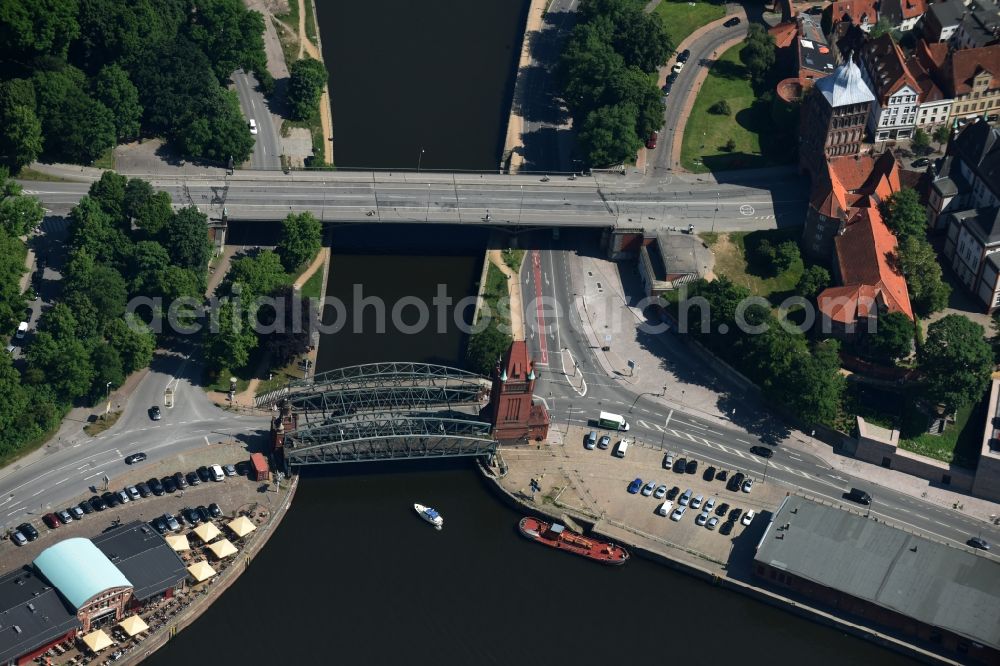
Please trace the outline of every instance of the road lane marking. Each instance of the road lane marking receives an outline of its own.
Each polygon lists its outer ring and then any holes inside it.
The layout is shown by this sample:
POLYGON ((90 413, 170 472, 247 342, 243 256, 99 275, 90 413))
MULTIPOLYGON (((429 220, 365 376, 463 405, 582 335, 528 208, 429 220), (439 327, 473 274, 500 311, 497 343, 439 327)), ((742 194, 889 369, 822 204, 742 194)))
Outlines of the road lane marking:
POLYGON ((666 419, 665 426, 665 427, 669 427, 669 424, 672 417, 674 413, 674 409, 671 409, 666 419))
POLYGON ((105 471, 101 470, 89 476, 84 477, 83 480, 88 480, 104 473, 104 472, 105 471))

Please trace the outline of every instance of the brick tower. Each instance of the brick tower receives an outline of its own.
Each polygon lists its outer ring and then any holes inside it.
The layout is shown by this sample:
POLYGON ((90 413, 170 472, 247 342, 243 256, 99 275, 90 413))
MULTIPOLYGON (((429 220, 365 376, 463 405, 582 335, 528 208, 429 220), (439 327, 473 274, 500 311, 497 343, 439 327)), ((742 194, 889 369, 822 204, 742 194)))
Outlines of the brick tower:
POLYGON ((536 375, 532 364, 528 359, 526 343, 522 341, 514 341, 503 360, 498 362, 493 372, 493 383, 490 397, 489 416, 494 428, 494 438, 499 441, 512 443, 532 439, 539 441, 546 439, 550 418, 545 406, 533 404, 532 398, 536 375))

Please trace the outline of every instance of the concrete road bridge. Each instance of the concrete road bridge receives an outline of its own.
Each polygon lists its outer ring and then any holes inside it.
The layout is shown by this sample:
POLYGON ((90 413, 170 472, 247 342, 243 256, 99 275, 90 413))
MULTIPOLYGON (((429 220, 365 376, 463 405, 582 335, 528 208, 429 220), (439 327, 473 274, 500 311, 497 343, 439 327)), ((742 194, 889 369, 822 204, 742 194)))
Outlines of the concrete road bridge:
POLYGON ((281 409, 271 432, 277 432, 286 465, 290 466, 403 459, 461 457, 493 454, 496 449, 491 423, 479 416, 491 382, 487 378, 464 370, 427 363, 387 362, 346 367, 292 382, 287 386, 259 397, 256 402, 257 407, 281 409))

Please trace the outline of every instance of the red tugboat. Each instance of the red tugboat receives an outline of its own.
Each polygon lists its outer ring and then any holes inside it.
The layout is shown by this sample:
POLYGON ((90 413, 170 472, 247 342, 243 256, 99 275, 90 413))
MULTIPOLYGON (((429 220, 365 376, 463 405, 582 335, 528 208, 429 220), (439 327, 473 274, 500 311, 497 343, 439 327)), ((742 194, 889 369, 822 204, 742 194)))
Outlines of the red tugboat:
POLYGON ((610 543, 602 542, 571 532, 562 525, 557 523, 550 524, 533 517, 525 517, 519 521, 519 530, 523 536, 539 543, 585 557, 605 564, 616 565, 621 565, 628 561, 629 553, 623 548, 610 543))

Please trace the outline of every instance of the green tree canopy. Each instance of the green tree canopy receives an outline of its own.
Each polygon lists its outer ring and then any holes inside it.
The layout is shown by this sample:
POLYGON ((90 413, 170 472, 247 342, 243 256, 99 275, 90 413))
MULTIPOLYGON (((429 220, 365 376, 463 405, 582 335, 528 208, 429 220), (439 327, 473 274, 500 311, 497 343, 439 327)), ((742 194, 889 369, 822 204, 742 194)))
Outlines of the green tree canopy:
POLYGON ((151 330, 131 314, 121 318, 113 319, 107 323, 104 333, 108 345, 116 350, 120 357, 122 365, 122 371, 127 375, 150 364, 155 347, 155 337, 151 330))
POLYGON ((276 253, 269 250, 264 250, 255 254, 240 257, 232 260, 224 281, 219 290, 224 295, 239 293, 245 298, 251 298, 269 295, 288 280, 280 259, 276 253))
POLYGON ((94 371, 89 394, 89 398, 92 404, 96 404, 104 400, 109 390, 121 386, 125 378, 121 356, 113 346, 102 344, 98 344, 91 349, 90 363, 94 371))
POLYGON ((512 336, 501 331, 496 326, 491 324, 481 331, 470 336, 466 352, 466 369, 485 375, 491 375, 497 359, 501 357, 506 353, 513 341, 512 336))
POLYGON ((920 316, 926 316, 946 307, 951 290, 949 286, 943 282, 941 268, 935 252, 927 240, 922 236, 907 236, 897 246, 897 263, 906 280, 914 309, 920 316))
POLYGON ((258 346, 258 337, 246 320, 242 317, 231 301, 225 301, 218 309, 218 326, 206 333, 206 362, 215 370, 243 368, 249 362, 250 354, 258 346))
POLYGON ((588 163, 597 166, 608 166, 622 163, 632 158, 642 146, 635 127, 636 109, 631 104, 622 106, 602 107, 588 114, 579 135, 579 145, 588 163))
POLYGON ((53 56, 65 59, 70 43, 79 35, 76 0, 4 0, 0 5, 0 53, 5 53, 7 58, 25 63, 39 56, 53 56))
POLYGON ((33 108, 25 105, 18 105, 5 109, 0 107, 0 121, 4 129, 0 134, 0 163, 17 170, 36 160, 43 150, 43 143, 42 126, 33 108))
POLYGON ((289 214, 282 223, 282 234, 276 249, 278 255, 285 270, 290 273, 301 267, 305 263, 315 257, 321 246, 322 224, 312 213, 306 212, 298 214, 289 214))
POLYGON ((945 145, 949 140, 951 135, 951 131, 946 123, 938 126, 933 130, 932 135, 933 140, 941 146, 945 145))
POLYGON ((200 274, 205 273, 211 254, 211 246, 208 237, 207 216, 192 205, 178 211, 170 220, 161 232, 160 241, 168 250, 174 263, 180 267, 190 269, 200 274))
POLYGON ((762 25, 755 23, 750 23, 745 41, 745 45, 740 52, 740 59, 746 68, 755 86, 761 86, 774 63, 776 58, 775 42, 773 38, 762 25))
POLYGON ((828 271, 821 266, 813 265, 804 270, 796 286, 796 293, 808 299, 814 299, 825 289, 830 286, 831 281, 831 277, 828 271))
POLYGON ((880 206, 880 211, 887 225, 894 234, 901 239, 915 235, 922 236, 926 233, 927 221, 927 212, 920 202, 918 193, 911 188, 903 188, 889 196, 880 206))
POLYGON ((305 119, 312 118, 318 111, 318 103, 328 77, 327 71, 322 62, 308 57, 293 62, 290 68, 290 77, 288 87, 288 101, 292 118, 299 119, 305 119))
POLYGON ((86 78, 80 70, 69 66, 57 71, 37 71, 33 78, 38 104, 36 111, 44 133, 44 150, 46 154, 77 163, 89 164, 115 144, 115 132, 114 117, 109 109, 89 95, 86 89, 86 78))
POLYGON ((42 222, 44 216, 44 210, 37 198, 31 196, 20 195, 3 198, 0 202, 0 228, 9 235, 13 237, 24 236, 32 229, 42 222))
POLYGON ((868 338, 868 345, 871 355, 877 360, 888 363, 892 363, 907 356, 912 352, 914 336, 914 323, 904 314, 900 312, 889 312, 879 315, 876 324, 876 331, 868 338))
POLYGON ((925 342, 920 348, 918 356, 928 398, 952 411, 973 403, 981 398, 989 381, 993 367, 993 357, 991 348, 984 338, 984 330, 981 326, 960 315, 951 314, 929 325, 925 342))
POLYGON ((197 10, 188 26, 188 35, 212 61, 214 73, 220 82, 225 82, 235 69, 242 68, 248 71, 266 70, 263 36, 265 27, 263 17, 258 11, 249 11, 240 0, 199 0, 197 10))
POLYGON ((127 72, 117 64, 113 63, 102 68, 94 81, 94 97, 112 111, 116 130, 116 138, 119 140, 136 138, 139 134, 140 125, 143 109, 139 102, 138 90, 129 78, 127 72))

